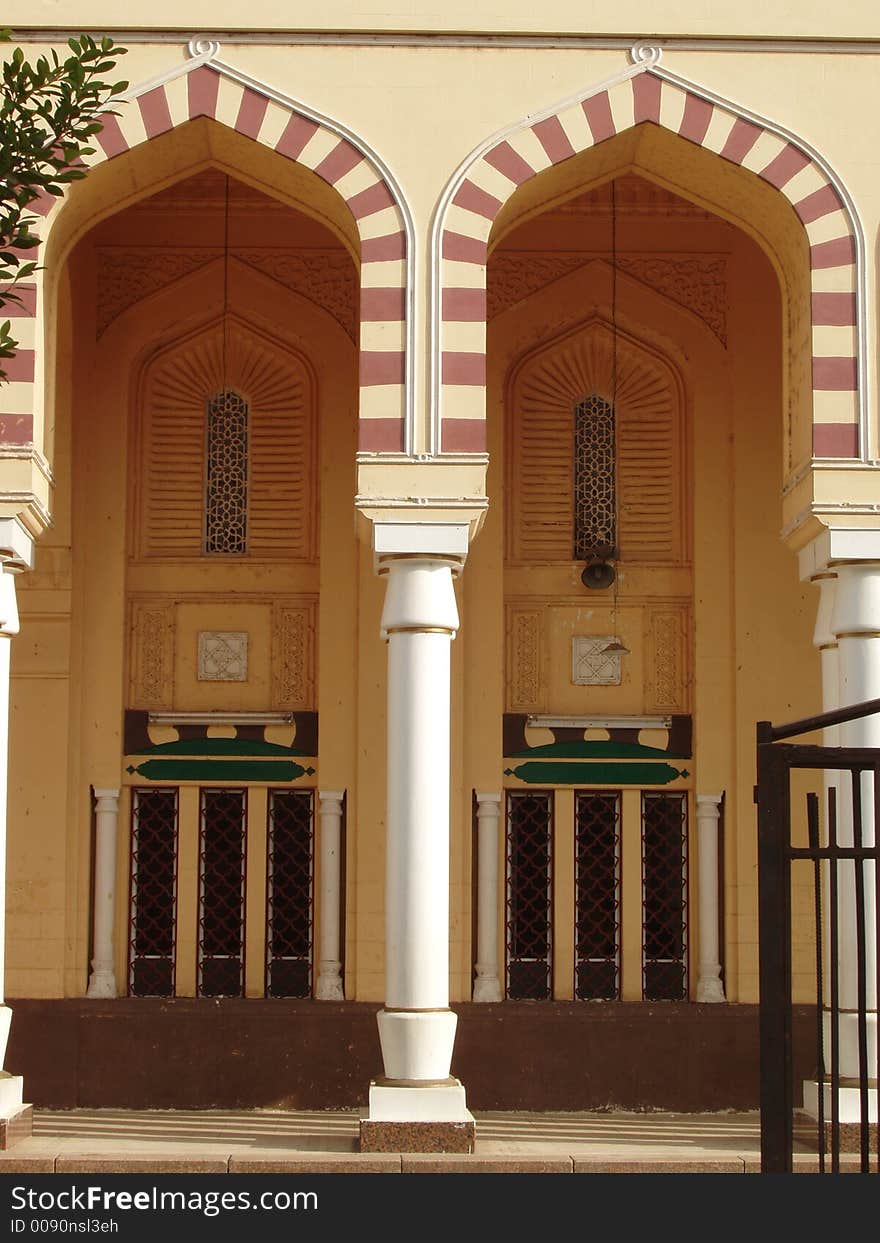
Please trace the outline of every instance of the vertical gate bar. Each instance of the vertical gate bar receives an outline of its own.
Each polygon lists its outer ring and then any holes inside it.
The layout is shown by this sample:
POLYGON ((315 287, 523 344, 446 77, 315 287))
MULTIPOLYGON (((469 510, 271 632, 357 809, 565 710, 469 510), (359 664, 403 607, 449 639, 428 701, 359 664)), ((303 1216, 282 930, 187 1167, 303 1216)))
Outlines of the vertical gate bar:
POLYGON ((817 1041, 816 1054, 817 1058, 818 1100, 818 1138, 819 1172, 825 1174, 825 1151, 824 1134, 825 1126, 824 1083, 825 1075, 823 1029, 823 961, 821 890, 821 863, 819 855, 819 803, 817 793, 809 792, 807 798, 808 843, 813 855, 814 900, 816 957, 817 1023, 816 1037, 817 1041))
MULTIPOLYGON (((867 982, 864 863, 862 859, 854 859, 856 934, 857 997, 857 1030, 859 1074, 860 1130, 860 1167, 862 1173, 867 1173, 869 1168, 868 1083, 867 1045, 867 982)), ((852 772, 853 802, 853 845, 860 849, 863 844, 861 782, 862 769, 854 768, 852 772)))
POLYGON ((832 1174, 840 1173, 839 1118, 839 1082, 840 1078, 839 1023, 839 943, 837 808, 837 787, 831 786, 828 791, 828 833, 830 860, 829 883, 829 950, 830 958, 829 967, 830 977, 829 1006, 831 1069, 831 1142, 832 1174))
POLYGON ((760 1048, 761 1168, 763 1173, 788 1173, 792 1172, 790 928, 790 897, 787 882, 787 848, 789 801, 788 766, 785 751, 772 744, 772 725, 761 721, 757 727, 759 902, 760 1048))
MULTIPOLYGON (((874 839, 874 890, 875 904, 874 917, 876 945, 875 950, 875 1002, 880 1010, 880 838, 877 833, 880 828, 880 764, 875 764, 873 768, 874 839)), ((878 1094, 880 1094, 880 1032, 875 1036, 876 1056, 874 1071, 878 1094)), ((880 1108, 878 1108, 878 1117, 876 1129, 878 1173, 880 1175, 880 1108)))

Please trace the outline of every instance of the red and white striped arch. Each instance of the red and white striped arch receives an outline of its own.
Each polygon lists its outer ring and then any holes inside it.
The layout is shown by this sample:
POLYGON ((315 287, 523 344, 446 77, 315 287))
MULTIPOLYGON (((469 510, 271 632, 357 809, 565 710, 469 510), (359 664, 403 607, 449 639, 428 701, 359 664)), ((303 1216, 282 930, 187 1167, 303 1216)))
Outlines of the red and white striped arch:
POLYGON ((477 150, 451 181, 435 229, 435 267, 439 297, 434 310, 439 319, 439 345, 435 361, 435 436, 443 453, 482 452, 485 448, 486 331, 485 326, 487 244, 495 217, 518 186, 547 169, 642 122, 653 122, 757 175, 778 189, 791 202, 809 238, 811 266, 812 323, 813 452, 816 457, 851 458, 862 452, 863 350, 859 327, 863 320, 861 232, 845 193, 818 156, 791 135, 657 67, 657 51, 614 80, 497 136, 477 150))
MULTIPOLYGON (((309 169, 338 192, 355 219, 360 241, 361 281, 360 308, 360 402, 359 449, 368 452, 403 452, 408 441, 409 274, 412 246, 412 227, 405 204, 389 173, 351 132, 245 77, 214 59, 216 44, 177 71, 129 92, 117 115, 107 117, 87 166, 111 160, 190 120, 207 116, 309 169)), ((21 286, 23 305, 11 310, 18 318, 13 330, 22 347, 7 367, 10 383, 0 390, 0 444, 24 446, 33 443, 35 384, 40 363, 38 338, 39 285, 21 286)), ((62 200, 47 195, 30 208, 44 218, 37 230, 46 239, 62 200)))

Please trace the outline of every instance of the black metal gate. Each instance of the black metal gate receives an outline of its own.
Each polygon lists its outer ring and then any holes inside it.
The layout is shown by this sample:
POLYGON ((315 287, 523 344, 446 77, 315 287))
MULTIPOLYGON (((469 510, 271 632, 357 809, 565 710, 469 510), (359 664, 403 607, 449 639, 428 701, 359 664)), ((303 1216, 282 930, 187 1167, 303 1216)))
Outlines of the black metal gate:
POLYGON ((873 826, 880 825, 880 749, 797 745, 784 741, 880 712, 880 699, 776 727, 766 721, 757 725, 759 893, 761 1172, 791 1172, 800 1087, 793 1082, 792 1014, 794 949, 797 994, 816 1009, 814 1064, 817 1084, 812 1115, 798 1114, 798 1137, 817 1154, 819 1172, 840 1172, 842 1151, 859 1153, 858 1168, 865 1173, 878 1169, 877 1090, 878 1086, 877 1005, 880 966, 878 950, 880 855, 873 826), (793 900, 798 928, 793 930, 793 900))

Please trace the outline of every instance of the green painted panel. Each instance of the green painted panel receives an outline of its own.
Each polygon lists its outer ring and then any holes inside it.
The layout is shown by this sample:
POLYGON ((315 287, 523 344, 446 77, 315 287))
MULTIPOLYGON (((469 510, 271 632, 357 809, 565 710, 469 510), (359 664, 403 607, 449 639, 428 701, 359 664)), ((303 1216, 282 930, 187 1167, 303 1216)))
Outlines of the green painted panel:
POLYGON ((636 743, 625 743, 611 741, 579 741, 575 740, 548 744, 513 752, 513 758, 616 758, 620 759, 641 758, 683 759, 689 757, 673 752, 636 743))
POLYGON ((227 783, 238 781, 254 781, 270 783, 289 783, 306 774, 312 775, 314 768, 305 769, 294 762, 249 760, 175 759, 150 759, 135 767, 130 767, 127 771, 131 774, 136 773, 152 781, 178 781, 197 780, 220 781, 227 783))
POLYGON ((609 763, 545 762, 525 763, 505 771, 506 775, 512 775, 529 784, 553 784, 583 786, 594 785, 661 785, 689 775, 688 770, 679 770, 667 764, 643 763, 609 763))
POLYGON ((304 753, 291 747, 259 741, 236 738, 214 738, 200 737, 158 744, 138 750, 134 754, 163 756, 246 756, 250 757, 265 756, 302 756, 304 753))

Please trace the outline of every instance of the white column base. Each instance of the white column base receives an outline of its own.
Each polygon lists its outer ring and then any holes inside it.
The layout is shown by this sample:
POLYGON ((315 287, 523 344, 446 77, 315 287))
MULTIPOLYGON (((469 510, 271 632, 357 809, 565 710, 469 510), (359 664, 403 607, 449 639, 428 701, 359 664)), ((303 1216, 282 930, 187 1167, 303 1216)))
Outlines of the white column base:
POLYGON ((483 964, 477 963, 472 999, 476 1003, 490 1003, 499 1002, 503 999, 500 981, 494 970, 490 971, 483 964))
POLYGON ((450 1010, 413 1011, 399 1010, 381 1010, 377 1016, 380 1041, 386 1078, 392 1080, 442 1082, 449 1078, 457 1020, 457 1016, 450 1010))
MULTIPOLYGON (((859 1079, 859 1049, 858 1016, 854 1011, 847 1011, 839 1015, 837 1028, 839 1072, 842 1079, 859 1079)), ((868 1077, 872 1078, 876 1072, 877 1060, 877 1011, 869 1010, 866 1016, 866 1062, 868 1069, 868 1077)), ((823 1014, 823 1040, 827 1070, 830 1064, 831 1048, 832 1043, 831 1018, 829 1011, 825 1010, 823 1014)))
POLYGON ((118 995, 114 971, 110 969, 93 969, 89 979, 86 997, 92 999, 115 999, 118 995))
MULTIPOLYGON (((861 1124, 861 1110, 860 1093, 858 1087, 839 1087, 838 1092, 838 1111, 839 1121, 843 1124, 861 1124)), ((804 1113, 818 1121, 819 1113, 819 1085, 817 1081, 804 1081, 803 1086, 804 1113)), ((878 1092, 876 1086, 868 1089, 868 1122, 876 1125, 878 1118, 878 1092)), ((823 1101, 825 1123, 830 1123, 832 1110, 832 1087, 826 1082, 823 1086, 823 1101)))
POLYGON ((701 975, 697 983, 696 998, 697 1003, 722 1003, 726 1001, 723 987, 720 977, 720 966, 717 966, 714 970, 701 975))
POLYGON ((400 1087, 371 1083, 369 1094, 369 1122, 474 1122, 473 1116, 466 1106, 465 1088, 458 1080, 451 1080, 448 1084, 419 1087, 400 1087))
POLYGON ((322 960, 319 965, 319 972, 315 987, 315 998, 321 1000, 343 1001, 344 997, 343 987, 341 977, 341 965, 340 961, 322 960))
POLYGON ((9 1119, 21 1111, 23 1104, 23 1078, 19 1076, 13 1076, 0 1071, 0 1119, 9 1119))

